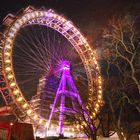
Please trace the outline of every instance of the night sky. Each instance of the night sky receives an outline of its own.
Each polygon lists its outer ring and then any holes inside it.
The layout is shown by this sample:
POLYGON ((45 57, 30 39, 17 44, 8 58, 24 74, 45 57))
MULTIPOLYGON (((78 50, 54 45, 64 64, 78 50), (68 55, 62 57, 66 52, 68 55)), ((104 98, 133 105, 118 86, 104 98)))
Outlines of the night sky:
POLYGON ((29 5, 31 5, 37 8, 39 8, 43 6, 48 9, 51 8, 58 12, 59 13, 66 16, 69 19, 73 21, 78 28, 86 35, 91 36, 94 34, 98 27, 102 27, 107 24, 108 19, 112 17, 113 15, 118 16, 122 16, 126 14, 132 14, 139 15, 140 11, 140 0, 1 0, 0 3, 0 23, 2 23, 2 19, 9 13, 15 13, 23 8, 25 8, 29 5))

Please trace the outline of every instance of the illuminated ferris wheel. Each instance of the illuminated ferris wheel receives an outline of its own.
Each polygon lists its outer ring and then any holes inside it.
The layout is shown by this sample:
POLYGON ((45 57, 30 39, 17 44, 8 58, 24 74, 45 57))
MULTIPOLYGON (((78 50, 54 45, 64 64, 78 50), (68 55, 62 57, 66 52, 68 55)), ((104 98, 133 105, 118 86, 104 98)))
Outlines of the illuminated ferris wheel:
MULTIPOLYGON (((50 96, 52 92, 52 98, 54 104, 55 95, 58 89, 59 83, 62 75, 61 74, 60 69, 64 71, 69 68, 72 77, 78 92, 85 103, 89 101, 92 96, 95 96, 95 101, 93 114, 97 114, 99 110, 102 97, 102 80, 100 74, 100 69, 96 60, 96 53, 89 45, 86 40, 77 28, 74 26, 72 22, 68 20, 64 17, 56 13, 52 10, 36 9, 29 7, 22 12, 14 16, 11 15, 5 18, 5 24, 7 24, 7 28, 3 34, 3 38, 1 40, 1 63, 2 61, 1 70, 1 83, 4 83, 1 87, 1 93, 7 105, 9 105, 12 107, 15 114, 20 120, 24 122, 27 118, 33 124, 41 126, 48 127, 50 122, 49 118, 53 117, 48 114, 48 118, 41 115, 33 108, 30 102, 37 92, 37 88, 39 84, 39 79, 45 78, 48 86, 46 89, 50 96), (86 96, 86 100, 84 100, 86 96)), ((51 102, 50 106, 53 111, 56 104, 53 106, 51 102)), ((50 114, 54 113, 50 111, 50 114)))

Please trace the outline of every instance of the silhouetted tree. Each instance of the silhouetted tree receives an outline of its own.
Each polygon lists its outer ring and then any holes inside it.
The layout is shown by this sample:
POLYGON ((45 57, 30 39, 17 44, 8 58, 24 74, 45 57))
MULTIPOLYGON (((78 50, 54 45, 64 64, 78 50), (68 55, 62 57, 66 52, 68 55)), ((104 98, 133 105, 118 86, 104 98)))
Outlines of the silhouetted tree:
POLYGON ((98 42, 100 43, 100 47, 96 49, 99 52, 100 56, 100 61, 102 61, 105 66, 105 70, 103 70, 104 80, 104 92, 105 100, 106 104, 104 108, 107 112, 105 113, 109 112, 109 118, 110 122, 109 129, 112 131, 116 132, 120 140, 124 140, 125 138, 129 139, 130 137, 129 132, 130 134, 130 124, 135 120, 139 120, 140 116, 140 60, 140 39, 137 31, 135 25, 135 21, 133 17, 131 16, 126 16, 123 18, 113 18, 109 23, 108 28, 104 29, 102 37, 98 42))

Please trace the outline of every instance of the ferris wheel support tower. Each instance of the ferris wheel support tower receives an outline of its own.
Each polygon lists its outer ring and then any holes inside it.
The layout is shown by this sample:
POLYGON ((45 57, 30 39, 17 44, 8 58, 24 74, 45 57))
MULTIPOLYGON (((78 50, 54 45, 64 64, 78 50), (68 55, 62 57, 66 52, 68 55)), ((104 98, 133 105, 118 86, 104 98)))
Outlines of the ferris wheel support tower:
POLYGON ((63 61, 61 65, 61 69, 59 69, 63 72, 62 73, 58 89, 57 90, 56 96, 54 100, 54 102, 52 106, 52 108, 48 122, 48 126, 49 128, 50 124, 53 114, 54 113, 59 111, 59 135, 62 136, 63 136, 64 119, 65 112, 66 113, 76 113, 78 110, 77 105, 80 105, 83 109, 83 106, 81 98, 79 93, 74 82, 70 73, 70 63, 67 61, 63 61), (65 98, 67 97, 71 100, 72 104, 72 107, 66 107, 65 104, 65 98), (58 110, 56 107, 56 103, 57 103, 60 98, 60 106, 58 110), (75 102, 76 101, 78 102, 75 102))

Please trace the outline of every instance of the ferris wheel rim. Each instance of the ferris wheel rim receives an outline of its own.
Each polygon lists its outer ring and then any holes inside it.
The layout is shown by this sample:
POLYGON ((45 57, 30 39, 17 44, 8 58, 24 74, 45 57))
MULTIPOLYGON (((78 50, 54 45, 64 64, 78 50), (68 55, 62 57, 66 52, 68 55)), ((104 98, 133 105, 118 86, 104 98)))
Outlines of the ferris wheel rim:
MULTIPOLYGON (((37 10, 32 12, 24 14, 16 20, 13 24, 9 29, 7 33, 7 37, 8 36, 5 41, 3 49, 4 54, 3 55, 3 63, 4 73, 6 78, 6 82, 9 86, 9 89, 13 95, 14 98, 16 103, 18 104, 25 113, 25 114, 31 118, 33 118, 33 120, 38 122, 39 125, 45 125, 47 128, 47 121, 40 116, 35 112, 32 109, 26 100, 23 96, 23 94, 20 89, 16 80, 15 74, 13 68, 12 52, 13 48, 13 43, 17 33, 20 29, 22 26, 31 24, 30 25, 34 24, 45 25, 57 31, 67 38, 67 39, 72 45, 76 50, 80 56, 81 59, 86 70, 87 76, 89 79, 91 75, 90 67, 87 65, 89 65, 89 59, 85 58, 83 51, 82 52, 81 48, 77 48, 82 44, 85 48, 84 49, 89 52, 90 58, 92 61, 90 60, 92 62, 96 65, 96 69, 98 72, 98 92, 99 94, 98 99, 96 105, 95 112, 98 112, 100 106, 98 101, 100 101, 102 97, 102 82, 100 74, 100 70, 97 62, 95 56, 94 58, 95 53, 91 48, 84 37, 83 36, 77 28, 69 21, 64 18, 65 17, 60 16, 53 11, 51 10, 43 11, 37 10), (63 28, 61 29, 57 27, 56 28, 54 24, 51 24, 47 21, 45 20, 43 21, 39 19, 43 18, 45 17, 46 18, 51 18, 59 20, 59 21, 64 23, 66 29, 69 28, 70 29, 71 27, 72 31, 81 39, 77 43, 72 37, 70 41, 70 39, 69 36, 66 31, 67 30, 64 31, 63 28), (80 45, 78 43, 82 43, 80 45), (45 22, 45 24, 42 23, 45 22)), ((90 89, 90 92, 92 92, 93 88, 91 84, 92 82, 92 77, 89 85, 90 89)))

